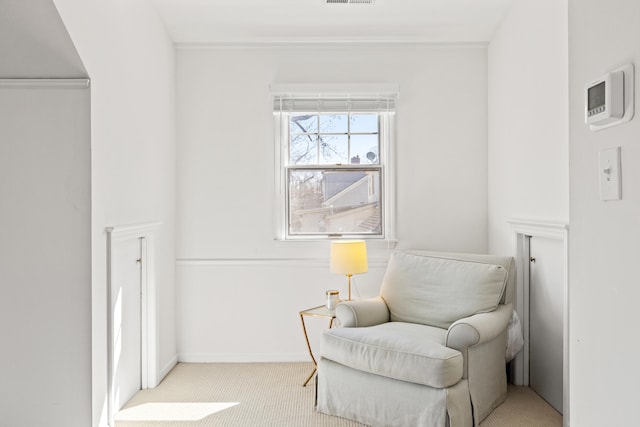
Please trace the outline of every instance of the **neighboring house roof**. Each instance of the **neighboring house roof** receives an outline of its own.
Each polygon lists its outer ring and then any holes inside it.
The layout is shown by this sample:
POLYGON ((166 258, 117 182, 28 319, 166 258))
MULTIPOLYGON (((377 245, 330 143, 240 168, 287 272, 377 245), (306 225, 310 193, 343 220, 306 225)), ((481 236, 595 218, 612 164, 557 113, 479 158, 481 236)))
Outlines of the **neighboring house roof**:
POLYGON ((325 202, 322 204, 327 204, 332 199, 352 186, 366 176, 366 172, 358 172, 354 172, 324 173, 323 179, 325 192, 324 193, 325 202))

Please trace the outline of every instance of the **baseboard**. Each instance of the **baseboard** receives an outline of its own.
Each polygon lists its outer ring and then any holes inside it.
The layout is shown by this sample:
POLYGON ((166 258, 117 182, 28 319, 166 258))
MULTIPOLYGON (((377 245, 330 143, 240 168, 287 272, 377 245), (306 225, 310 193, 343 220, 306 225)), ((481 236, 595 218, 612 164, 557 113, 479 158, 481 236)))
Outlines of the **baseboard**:
POLYGON ((308 353, 268 354, 242 353, 178 353, 177 362, 190 363, 257 363, 264 362, 268 363, 283 362, 312 362, 308 353))
POLYGON ((173 368, 177 365, 178 361, 178 355, 174 355, 166 365, 160 370, 159 375, 159 379, 158 383, 160 383, 173 368))

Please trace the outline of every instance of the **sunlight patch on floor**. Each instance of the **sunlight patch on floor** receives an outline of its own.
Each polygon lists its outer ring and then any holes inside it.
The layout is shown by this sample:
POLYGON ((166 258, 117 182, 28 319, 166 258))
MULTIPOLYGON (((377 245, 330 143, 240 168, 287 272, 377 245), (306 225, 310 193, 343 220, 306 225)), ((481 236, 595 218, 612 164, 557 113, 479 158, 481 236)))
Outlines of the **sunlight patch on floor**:
POLYGON ((239 402, 155 402, 153 403, 147 403, 124 409, 116 414, 115 420, 120 421, 196 421, 239 404, 239 402))

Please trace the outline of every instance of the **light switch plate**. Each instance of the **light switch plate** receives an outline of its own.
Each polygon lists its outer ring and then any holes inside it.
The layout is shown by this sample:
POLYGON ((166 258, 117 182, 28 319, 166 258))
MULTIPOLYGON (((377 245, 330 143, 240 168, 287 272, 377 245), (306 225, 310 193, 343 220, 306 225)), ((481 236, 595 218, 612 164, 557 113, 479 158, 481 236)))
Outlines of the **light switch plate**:
POLYGON ((620 158, 620 146, 602 150, 599 153, 599 183, 600 201, 621 200, 621 174, 620 167, 621 163, 620 158))

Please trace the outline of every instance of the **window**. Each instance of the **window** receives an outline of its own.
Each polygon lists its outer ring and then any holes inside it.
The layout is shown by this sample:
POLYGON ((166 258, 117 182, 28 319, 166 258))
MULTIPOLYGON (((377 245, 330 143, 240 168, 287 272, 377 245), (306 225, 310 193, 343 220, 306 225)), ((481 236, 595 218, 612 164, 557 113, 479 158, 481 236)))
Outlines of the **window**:
POLYGON ((348 237, 371 238, 388 238, 392 237, 390 200, 391 154, 394 96, 352 96, 354 95, 308 97, 285 95, 275 97, 274 114, 276 119, 277 169, 279 238, 286 240, 348 237))

